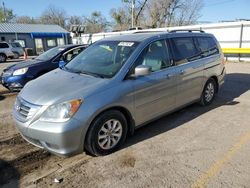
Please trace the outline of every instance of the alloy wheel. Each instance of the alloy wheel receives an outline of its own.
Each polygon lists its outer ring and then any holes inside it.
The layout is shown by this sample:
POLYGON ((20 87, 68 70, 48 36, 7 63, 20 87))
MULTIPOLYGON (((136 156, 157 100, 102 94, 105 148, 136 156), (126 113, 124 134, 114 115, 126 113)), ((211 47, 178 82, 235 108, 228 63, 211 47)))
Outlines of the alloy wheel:
POLYGON ((112 148, 115 147, 120 140, 122 136, 122 133, 123 129, 122 125, 120 121, 116 119, 113 119, 106 121, 102 126, 98 134, 98 144, 102 149, 107 150, 112 148))
POLYGON ((207 86, 205 92, 205 98, 206 102, 210 102, 213 98, 215 93, 215 89, 214 85, 210 82, 207 86))

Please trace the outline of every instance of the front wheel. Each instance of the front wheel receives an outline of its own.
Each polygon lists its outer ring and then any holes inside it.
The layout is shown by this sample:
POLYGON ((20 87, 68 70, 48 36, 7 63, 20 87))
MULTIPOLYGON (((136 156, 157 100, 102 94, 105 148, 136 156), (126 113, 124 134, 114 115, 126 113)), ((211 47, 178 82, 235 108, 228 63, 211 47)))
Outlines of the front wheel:
POLYGON ((124 115, 120 112, 116 110, 111 110, 103 113, 95 119, 88 131, 85 142, 85 149, 91 154, 95 156, 100 156, 109 154, 117 150, 124 142, 126 138, 127 132, 127 121, 124 115))
POLYGON ((205 85, 203 92, 201 97, 200 104, 204 106, 208 105, 212 103, 215 97, 216 91, 216 86, 217 88, 215 80, 212 78, 210 78, 205 85))

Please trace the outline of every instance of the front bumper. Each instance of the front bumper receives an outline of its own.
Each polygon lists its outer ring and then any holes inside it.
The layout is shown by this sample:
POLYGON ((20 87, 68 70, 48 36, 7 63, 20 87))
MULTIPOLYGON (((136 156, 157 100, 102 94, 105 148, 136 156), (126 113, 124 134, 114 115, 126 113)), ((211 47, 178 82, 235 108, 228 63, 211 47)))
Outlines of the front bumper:
POLYGON ((0 83, 6 88, 10 90, 19 90, 23 88, 25 84, 30 80, 24 76, 26 75, 15 76, 9 75, 7 76, 3 75, 1 76, 0 77, 0 83))
POLYGON ((16 126, 19 131, 25 140, 36 146, 44 149, 48 151, 57 155, 64 156, 68 156, 79 153, 83 152, 84 146, 84 140, 83 135, 85 135, 84 123, 72 118, 69 121, 61 123, 45 122, 39 120, 40 115, 44 112, 45 108, 43 106, 33 105, 22 99, 21 98, 20 102, 16 103, 13 109, 13 115, 16 126))
POLYGON ((36 146, 44 149, 48 151, 57 155, 64 156, 68 156, 82 152, 83 152, 83 140, 81 139, 82 133, 82 129, 79 125, 79 122, 75 120, 71 120, 65 123, 52 123, 37 121, 28 126, 19 121, 15 119, 16 125, 23 138, 30 143, 36 146))

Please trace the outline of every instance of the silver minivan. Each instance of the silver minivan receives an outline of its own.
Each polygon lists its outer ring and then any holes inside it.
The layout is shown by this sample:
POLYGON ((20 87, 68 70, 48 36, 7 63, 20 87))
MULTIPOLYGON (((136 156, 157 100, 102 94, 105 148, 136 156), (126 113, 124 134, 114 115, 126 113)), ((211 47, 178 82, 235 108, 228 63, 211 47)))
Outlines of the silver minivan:
POLYGON ((203 105, 210 105, 224 80, 225 73, 224 58, 218 43, 214 36, 203 32, 191 31, 171 31, 173 32, 140 33, 107 38, 94 43, 66 65, 42 76, 28 83, 18 95, 13 110, 13 114, 16 125, 24 139, 37 146, 45 149, 55 154, 66 156, 86 151, 95 156, 110 154, 119 148, 129 134, 133 134, 134 130, 140 126, 195 102, 199 102, 203 105))

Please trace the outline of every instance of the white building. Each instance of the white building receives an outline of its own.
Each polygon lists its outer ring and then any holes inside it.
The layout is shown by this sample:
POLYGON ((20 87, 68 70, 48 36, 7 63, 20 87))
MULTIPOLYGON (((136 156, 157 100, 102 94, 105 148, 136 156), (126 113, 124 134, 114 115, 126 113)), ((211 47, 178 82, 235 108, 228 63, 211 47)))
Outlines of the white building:
MULTIPOLYGON (((239 51, 239 48, 243 48, 248 54, 240 54, 240 60, 249 60, 249 58, 245 59, 244 57, 250 57, 250 21, 239 21, 237 22, 227 22, 207 24, 197 25, 186 26, 174 27, 161 28, 153 29, 139 30, 142 31, 159 31, 182 30, 202 30, 206 32, 206 33, 210 33, 214 34, 223 49, 224 52, 229 52, 233 50, 235 54, 230 54, 230 56, 235 56, 238 60, 239 55, 237 51, 239 51)), ((134 31, 111 32, 105 33, 87 34, 83 34, 79 37, 73 38, 73 43, 90 44, 94 42, 103 38, 125 34, 138 32, 138 30, 132 30, 134 31)))

